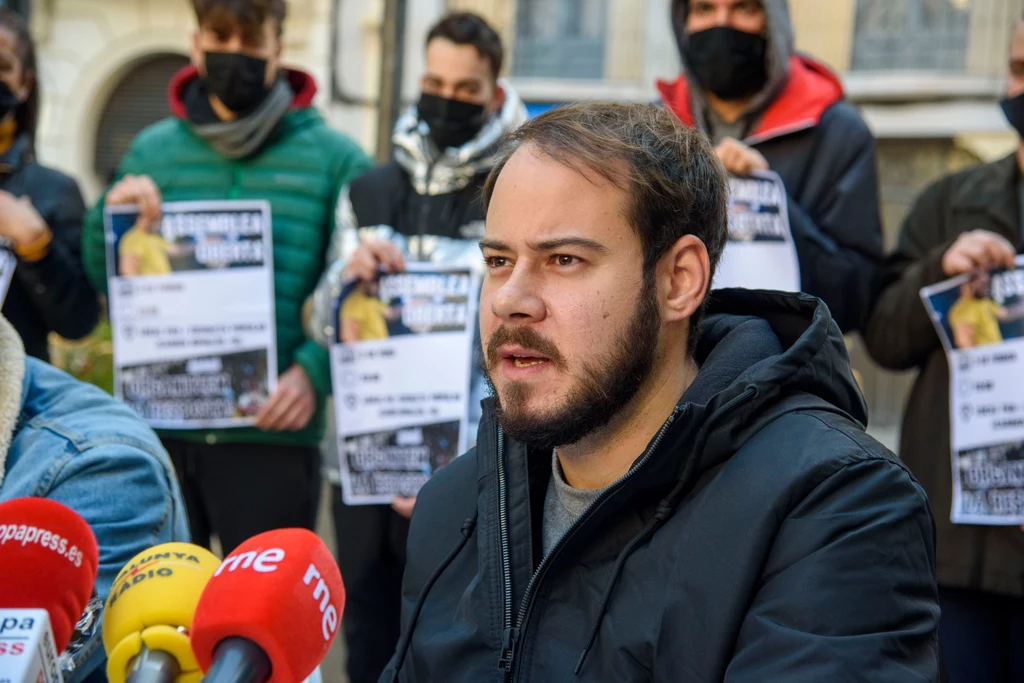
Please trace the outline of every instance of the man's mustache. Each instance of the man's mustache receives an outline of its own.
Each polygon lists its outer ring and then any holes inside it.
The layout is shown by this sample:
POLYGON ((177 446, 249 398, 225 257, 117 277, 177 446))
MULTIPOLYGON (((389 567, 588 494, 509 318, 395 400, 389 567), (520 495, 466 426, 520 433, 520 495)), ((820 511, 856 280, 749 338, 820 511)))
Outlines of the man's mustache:
POLYGON ((487 343, 486 354, 487 369, 489 370, 495 367, 500 360, 499 347, 508 344, 520 346, 547 358, 557 369, 565 366, 564 358, 554 344, 531 327, 521 326, 509 327, 502 325, 492 334, 487 343))

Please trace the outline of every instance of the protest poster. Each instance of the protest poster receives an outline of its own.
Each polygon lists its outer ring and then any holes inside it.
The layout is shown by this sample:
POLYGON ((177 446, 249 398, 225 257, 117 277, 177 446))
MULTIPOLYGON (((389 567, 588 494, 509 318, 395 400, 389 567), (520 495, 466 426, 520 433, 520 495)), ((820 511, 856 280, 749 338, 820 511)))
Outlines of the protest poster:
POLYGON ((921 296, 947 353, 950 378, 950 432, 953 484, 951 519, 955 524, 1016 525, 1024 523, 1024 395, 1019 388, 1024 385, 1024 258, 1018 257, 1017 268, 954 278, 921 290, 921 296))
POLYGON ((151 226, 140 220, 137 207, 106 207, 105 216, 109 301, 113 343, 115 395, 138 412, 152 427, 165 429, 222 428, 252 425, 257 412, 276 388, 277 368, 270 205, 265 201, 168 202, 162 206, 162 219, 151 226))
POLYGON ((801 291, 801 279, 798 259, 790 228, 787 204, 787 193, 780 177, 773 172, 757 172, 747 177, 729 177, 729 238, 717 269, 714 281, 714 289, 735 287, 796 292, 801 291))
POLYGON ((478 277, 472 268, 446 268, 410 263, 406 272, 381 276, 377 282, 358 281, 345 288, 336 303, 337 337, 330 350, 343 500, 349 505, 390 503, 396 495, 415 495, 432 474, 465 451, 468 438, 468 418, 478 286, 478 277))

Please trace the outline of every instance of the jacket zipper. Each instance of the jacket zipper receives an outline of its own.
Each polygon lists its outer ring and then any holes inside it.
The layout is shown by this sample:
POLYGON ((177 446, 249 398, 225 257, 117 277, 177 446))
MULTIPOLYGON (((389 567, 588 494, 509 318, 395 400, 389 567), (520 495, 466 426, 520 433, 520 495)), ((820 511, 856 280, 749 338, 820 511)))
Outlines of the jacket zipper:
POLYGON ((594 510, 644 466, 659 446, 665 434, 681 411, 680 407, 676 406, 641 457, 628 472, 609 486, 598 498, 594 500, 563 534, 552 549, 546 554, 530 579, 514 627, 512 621, 512 598, 510 544, 507 521, 507 493, 504 460, 504 443, 503 432, 499 426, 498 433, 499 523, 501 536, 502 563, 505 593, 505 607, 502 656, 499 661, 499 668, 505 669, 505 681, 513 681, 516 648, 532 607, 533 597, 540 582, 554 558, 570 536, 582 525, 594 510))
POLYGON ((499 668, 504 668, 508 673, 511 669, 512 659, 518 634, 512 635, 512 598, 511 575, 510 543, 508 531, 507 510, 507 487, 504 458, 504 434, 502 429, 498 426, 497 435, 499 499, 498 505, 500 541, 502 557, 502 564, 504 595, 503 624, 503 636, 502 655, 499 661, 499 668))
POLYGON ((420 199, 421 203, 420 214, 417 224, 417 250, 416 261, 424 261, 424 247, 423 243, 429 217, 430 202, 426 200, 430 197, 430 188, 434 170, 437 160, 432 160, 427 167, 426 180, 426 193, 420 199))

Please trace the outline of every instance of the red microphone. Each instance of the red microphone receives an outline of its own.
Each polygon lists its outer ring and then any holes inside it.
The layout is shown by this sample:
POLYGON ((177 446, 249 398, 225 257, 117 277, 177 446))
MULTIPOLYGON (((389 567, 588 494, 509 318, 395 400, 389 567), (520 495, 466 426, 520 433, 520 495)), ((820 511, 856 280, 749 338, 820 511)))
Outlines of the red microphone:
POLYGON ((345 598, 341 575, 328 549, 316 535, 305 529, 281 529, 260 534, 244 542, 223 561, 203 591, 194 614, 190 641, 197 661, 206 674, 205 683, 293 683, 306 679, 324 659, 339 626, 345 598))
POLYGON ((95 535, 82 517, 67 506, 45 498, 21 498, 0 503, 0 608, 44 609, 48 612, 58 654, 66 649, 76 624, 81 617, 91 595, 98 572, 99 551, 95 535))

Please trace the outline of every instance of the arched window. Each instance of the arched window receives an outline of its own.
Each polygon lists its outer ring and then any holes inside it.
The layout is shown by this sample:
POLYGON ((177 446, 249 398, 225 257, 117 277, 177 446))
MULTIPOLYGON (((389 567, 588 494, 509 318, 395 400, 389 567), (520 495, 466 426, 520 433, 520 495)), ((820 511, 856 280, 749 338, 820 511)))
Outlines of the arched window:
POLYGON ((107 184, 113 177, 132 140, 144 128, 171 114, 167 96, 167 87, 174 74, 188 63, 188 59, 180 55, 163 53, 151 55, 141 59, 127 72, 111 94, 100 117, 95 145, 94 168, 101 182, 107 184))

